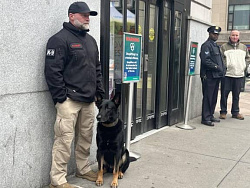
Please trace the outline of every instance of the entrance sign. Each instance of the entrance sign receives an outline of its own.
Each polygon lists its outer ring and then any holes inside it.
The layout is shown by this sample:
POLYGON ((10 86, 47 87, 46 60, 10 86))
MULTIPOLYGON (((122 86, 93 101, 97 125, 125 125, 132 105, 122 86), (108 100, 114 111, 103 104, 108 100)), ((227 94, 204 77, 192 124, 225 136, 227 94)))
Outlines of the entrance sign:
POLYGON ((124 44, 123 47, 123 58, 122 77, 123 83, 134 82, 138 82, 140 79, 141 60, 142 36, 137 34, 128 33, 124 32, 123 37, 124 41, 123 39, 124 44))
POLYGON ((138 82, 140 79, 141 58, 142 44, 142 36, 138 34, 128 33, 124 32, 123 37, 123 53, 122 74, 122 79, 123 83, 129 83, 128 104, 127 131, 126 144, 126 148, 129 152, 129 156, 134 158, 136 160, 140 158, 140 155, 130 151, 131 130, 132 124, 132 112, 133 100, 134 86, 134 82, 138 82))
POLYGON ((192 130, 196 128, 187 124, 188 120, 189 111, 190 101, 191 91, 192 83, 192 79, 195 72, 195 68, 197 52, 198 44, 197 42, 191 42, 190 47, 189 67, 189 73, 188 75, 189 79, 188 86, 188 94, 187 98, 186 107, 184 123, 183 125, 176 125, 176 127, 187 130, 192 130))
POLYGON ((195 71, 195 67, 196 63, 197 53, 198 43, 196 42, 191 42, 190 49, 189 64, 189 75, 194 75, 195 71))

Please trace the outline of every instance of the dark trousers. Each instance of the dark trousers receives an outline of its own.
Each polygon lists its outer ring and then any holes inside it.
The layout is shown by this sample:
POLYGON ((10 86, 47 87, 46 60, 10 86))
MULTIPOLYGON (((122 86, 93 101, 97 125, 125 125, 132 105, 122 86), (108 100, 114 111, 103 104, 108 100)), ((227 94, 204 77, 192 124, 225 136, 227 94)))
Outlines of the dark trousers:
POLYGON ((207 79, 202 79, 202 91, 203 95, 202 106, 202 121, 210 121, 213 116, 215 109, 216 106, 218 93, 219 85, 221 79, 219 78, 205 78, 207 79))
POLYGON ((237 115, 239 112, 239 97, 243 81, 244 77, 238 78, 228 77, 224 77, 221 81, 221 96, 220 105, 221 109, 220 114, 227 114, 227 101, 229 93, 232 91, 232 99, 231 114, 233 115, 237 115))

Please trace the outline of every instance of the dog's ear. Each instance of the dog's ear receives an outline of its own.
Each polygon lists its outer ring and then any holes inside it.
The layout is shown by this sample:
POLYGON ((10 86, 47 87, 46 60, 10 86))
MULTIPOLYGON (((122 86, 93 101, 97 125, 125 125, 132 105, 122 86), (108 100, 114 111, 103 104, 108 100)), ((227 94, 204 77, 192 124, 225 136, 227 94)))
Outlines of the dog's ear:
POLYGON ((95 97, 95 103, 98 109, 99 109, 102 102, 102 97, 98 92, 95 97))
POLYGON ((102 103, 103 100, 95 100, 95 105, 96 105, 99 110, 102 103))
POLYGON ((119 92, 117 92, 113 98, 112 101, 116 104, 117 108, 120 104, 121 102, 121 93, 119 92))

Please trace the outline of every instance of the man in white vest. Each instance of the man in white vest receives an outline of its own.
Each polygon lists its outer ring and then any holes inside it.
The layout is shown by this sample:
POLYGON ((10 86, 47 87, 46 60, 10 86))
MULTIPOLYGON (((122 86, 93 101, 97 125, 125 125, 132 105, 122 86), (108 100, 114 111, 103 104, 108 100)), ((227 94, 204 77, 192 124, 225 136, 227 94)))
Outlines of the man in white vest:
POLYGON ((244 120, 244 116, 243 115, 238 112, 240 112, 239 105, 239 98, 242 85, 244 82, 245 70, 248 65, 250 62, 250 58, 248 50, 246 46, 247 45, 241 44, 239 39, 240 37, 240 32, 237 30, 232 30, 229 37, 229 41, 221 46, 221 50, 223 58, 224 63, 226 67, 226 74, 224 78, 222 79, 221 84, 221 93, 220 108, 221 106, 220 115, 220 119, 226 119, 227 109, 227 101, 230 90, 232 93, 232 103, 231 110, 232 118, 235 118, 240 120, 244 120))

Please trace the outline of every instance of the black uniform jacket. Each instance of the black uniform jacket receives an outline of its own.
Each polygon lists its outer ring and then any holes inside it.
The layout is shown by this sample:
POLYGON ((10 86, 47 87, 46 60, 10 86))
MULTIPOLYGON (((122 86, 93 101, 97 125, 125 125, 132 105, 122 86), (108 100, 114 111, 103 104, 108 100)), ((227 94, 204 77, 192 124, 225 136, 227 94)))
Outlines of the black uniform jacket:
POLYGON ((225 76, 226 69, 224 64, 222 58, 219 46, 213 41, 213 40, 209 39, 207 41, 202 44, 200 54, 201 62, 200 73, 200 77, 203 78, 220 78, 224 76, 225 76))
POLYGON ((63 29, 49 39, 47 45, 45 63, 45 74, 46 80, 54 102, 56 104, 57 102, 62 103, 68 97, 76 101, 85 102, 89 103, 94 101, 97 93, 104 97, 104 90, 102 82, 101 65, 99 59, 99 53, 98 49, 97 44, 94 38, 87 33, 79 30, 70 23, 63 23, 63 29))

